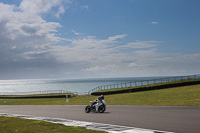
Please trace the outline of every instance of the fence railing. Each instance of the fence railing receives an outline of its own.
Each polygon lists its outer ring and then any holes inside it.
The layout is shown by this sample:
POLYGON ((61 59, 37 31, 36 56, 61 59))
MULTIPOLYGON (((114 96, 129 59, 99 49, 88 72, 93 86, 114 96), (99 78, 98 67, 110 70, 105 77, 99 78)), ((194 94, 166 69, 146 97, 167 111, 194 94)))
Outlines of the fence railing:
POLYGON ((37 91, 23 92, 1 92, 0 95, 33 95, 48 94, 60 94, 69 93, 67 94, 72 93, 78 95, 78 92, 72 92, 64 90, 46 90, 44 91, 37 91))
POLYGON ((164 83, 174 81, 179 81, 193 79, 198 79, 200 78, 200 74, 196 74, 198 75, 193 75, 181 76, 171 77, 167 77, 156 79, 145 80, 137 81, 122 83, 114 84, 99 86, 89 91, 88 94, 91 94, 93 92, 109 89, 125 88, 130 87, 135 87, 147 85, 153 84, 164 83))

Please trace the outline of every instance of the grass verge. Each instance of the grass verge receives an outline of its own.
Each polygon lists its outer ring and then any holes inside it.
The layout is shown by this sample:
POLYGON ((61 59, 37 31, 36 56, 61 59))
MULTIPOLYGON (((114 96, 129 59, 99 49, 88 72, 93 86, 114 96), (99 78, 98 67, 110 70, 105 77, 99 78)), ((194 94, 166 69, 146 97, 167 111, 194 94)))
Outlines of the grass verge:
POLYGON ((41 132, 50 133, 106 133, 102 131, 89 130, 85 128, 79 127, 65 126, 61 124, 56 124, 48 122, 35 120, 30 120, 19 118, 8 117, 0 116, 0 132, 3 133, 43 133, 41 132))
MULTIPOLYGON (((200 85, 191 85, 189 86, 177 87, 159 90, 146 91, 142 92, 128 93, 121 94, 107 95, 106 94, 105 99, 108 105, 148 105, 169 106, 200 106, 200 85)), ((86 96, 76 96, 72 98, 69 98, 69 102, 66 102, 66 98, 48 98, 28 99, 0 99, 0 105, 84 105, 91 104, 88 102, 94 100, 99 96, 84 95, 86 96)))

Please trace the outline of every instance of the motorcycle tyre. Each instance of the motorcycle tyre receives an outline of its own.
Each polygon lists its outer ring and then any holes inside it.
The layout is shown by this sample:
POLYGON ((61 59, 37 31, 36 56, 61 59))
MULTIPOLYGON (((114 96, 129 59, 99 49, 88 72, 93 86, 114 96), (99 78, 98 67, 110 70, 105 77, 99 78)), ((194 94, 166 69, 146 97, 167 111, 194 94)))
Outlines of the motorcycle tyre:
POLYGON ((85 112, 86 113, 90 113, 91 109, 90 105, 88 105, 87 107, 86 105, 85 112))
POLYGON ((100 113, 104 113, 106 109, 106 107, 102 105, 98 108, 98 112, 100 113))

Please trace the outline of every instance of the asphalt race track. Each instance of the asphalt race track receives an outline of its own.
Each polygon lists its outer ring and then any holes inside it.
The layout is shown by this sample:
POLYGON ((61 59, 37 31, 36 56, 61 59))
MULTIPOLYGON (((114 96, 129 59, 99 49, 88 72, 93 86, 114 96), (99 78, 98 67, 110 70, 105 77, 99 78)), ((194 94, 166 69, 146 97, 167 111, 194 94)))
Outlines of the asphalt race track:
POLYGON ((26 105, 14 106, 10 105, 6 106, 2 105, 4 106, 0 106, 0 113, 18 114, 29 115, 40 117, 46 117, 61 118, 75 120, 93 122, 110 124, 126 126, 141 128, 157 130, 173 132, 180 133, 200 133, 200 107, 188 107, 166 106, 140 106, 118 105, 108 105, 106 112, 102 114, 98 113, 85 113, 84 110, 85 106, 79 105, 26 105))

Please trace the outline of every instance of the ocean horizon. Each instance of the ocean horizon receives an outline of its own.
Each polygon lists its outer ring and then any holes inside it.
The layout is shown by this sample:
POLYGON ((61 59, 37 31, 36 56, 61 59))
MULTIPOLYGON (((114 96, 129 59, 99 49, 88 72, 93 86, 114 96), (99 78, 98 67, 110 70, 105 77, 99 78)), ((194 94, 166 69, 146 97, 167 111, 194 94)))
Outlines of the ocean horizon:
MULTIPOLYGON (((0 95, 15 95, 36 94, 55 93, 72 92, 70 93, 83 94, 88 94, 88 92, 97 87, 102 88, 104 87, 104 89, 110 85, 117 85, 117 84, 122 86, 122 83, 128 83, 127 86, 132 86, 131 81, 133 83, 137 81, 138 85, 142 84, 138 81, 146 81, 148 80, 147 84, 155 83, 155 79, 159 79, 156 81, 161 82, 168 82, 169 80, 168 78, 170 77, 170 81, 177 80, 187 79, 192 78, 200 78, 200 75, 187 75, 189 76, 164 76, 144 77, 126 77, 106 78, 95 78, 75 79, 30 79, 10 80, 0 80, 0 95), (164 80, 158 81, 162 78, 166 79, 164 80), (173 78, 176 77, 176 79, 173 78)), ((141 83, 144 85, 145 83, 141 83)))
POLYGON ((68 92, 78 93, 79 94, 84 93, 88 93, 88 92, 96 87, 101 86, 113 84, 118 84, 122 83, 139 81, 144 80, 148 80, 152 79, 161 78, 162 77, 117 77, 115 78, 95 78, 75 79, 27 79, 7 80, 0 80, 0 95, 19 95, 25 93, 31 92, 35 92, 50 91, 54 92, 62 90, 68 92))

